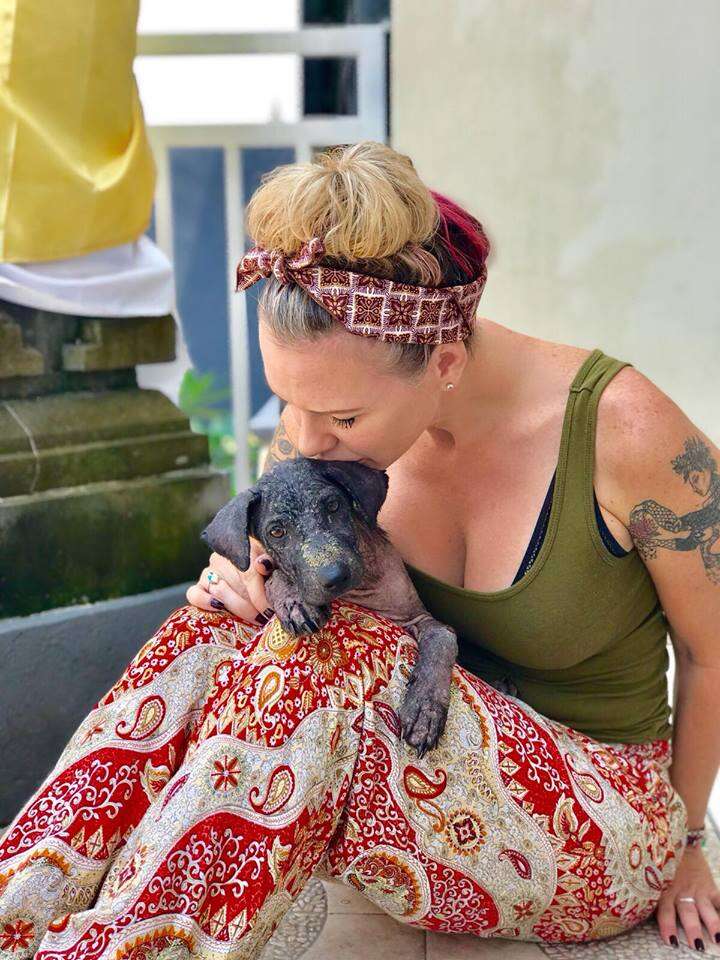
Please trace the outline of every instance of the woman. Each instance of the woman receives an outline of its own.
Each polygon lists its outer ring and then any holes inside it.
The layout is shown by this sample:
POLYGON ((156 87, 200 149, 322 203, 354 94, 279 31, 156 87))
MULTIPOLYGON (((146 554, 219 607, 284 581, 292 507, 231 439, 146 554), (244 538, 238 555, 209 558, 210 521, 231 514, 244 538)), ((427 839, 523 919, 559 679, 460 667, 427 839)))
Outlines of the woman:
POLYGON ((691 943, 703 949, 701 922, 720 941, 719 896, 698 841, 716 766, 717 697, 711 681, 720 662, 711 629, 720 595, 701 552, 691 558, 681 516, 716 484, 719 452, 665 395, 628 365, 603 354, 523 336, 474 314, 484 281, 488 242, 478 221, 422 184, 408 158, 379 143, 362 142, 268 174, 247 208, 248 231, 258 245, 239 265, 241 289, 268 275, 261 299, 260 342, 269 386, 287 402, 272 453, 364 462, 389 473, 389 493, 378 519, 397 546, 429 611, 457 628, 462 652, 453 679, 447 726, 438 746, 421 760, 400 739, 396 713, 417 652, 397 625, 340 599, 326 628, 298 639, 285 633, 265 601, 263 550, 256 540, 249 571, 239 571, 215 554, 183 607, 169 617, 78 730, 47 780, 11 826, 0 848, 0 946, 12 957, 142 957, 159 955, 255 957, 312 872, 322 870, 357 888, 401 921, 434 930, 548 942, 589 940, 618 934, 656 913, 662 941, 677 944, 678 917, 691 943), (668 626, 678 650, 678 715, 671 727, 666 684, 668 626), (519 696, 505 696, 487 682, 507 674, 519 696), (540 520, 532 526, 551 477, 540 520))

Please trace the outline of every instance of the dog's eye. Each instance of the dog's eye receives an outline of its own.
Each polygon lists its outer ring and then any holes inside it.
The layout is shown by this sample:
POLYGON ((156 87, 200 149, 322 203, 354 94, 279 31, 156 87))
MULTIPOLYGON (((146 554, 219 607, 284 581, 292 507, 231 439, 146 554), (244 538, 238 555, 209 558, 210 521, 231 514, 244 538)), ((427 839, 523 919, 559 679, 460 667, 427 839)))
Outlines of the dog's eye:
POLYGON ((338 499, 333 498, 326 501, 326 509, 330 512, 336 512, 339 508, 340 504, 338 499))
POLYGON ((271 527, 268 531, 269 535, 275 538, 279 538, 284 536, 285 531, 283 527, 278 525, 271 527))

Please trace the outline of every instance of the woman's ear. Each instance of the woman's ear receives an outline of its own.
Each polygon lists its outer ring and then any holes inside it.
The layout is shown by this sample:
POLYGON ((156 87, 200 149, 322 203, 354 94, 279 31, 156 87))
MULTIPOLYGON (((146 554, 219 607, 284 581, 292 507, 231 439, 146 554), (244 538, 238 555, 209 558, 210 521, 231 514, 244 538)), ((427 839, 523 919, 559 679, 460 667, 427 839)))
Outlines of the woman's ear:
POLYGON ((313 460, 310 461, 323 477, 343 489, 350 498, 354 509, 361 519, 370 527, 375 527, 377 520, 377 515, 385 500, 390 480, 385 470, 377 470, 355 461, 331 461, 313 460))
POLYGON ((428 364, 428 369, 432 369, 439 383, 443 383, 449 380, 458 383, 468 361, 468 351, 463 341, 456 341, 439 345, 433 353, 428 364))
POLYGON ((250 567, 250 549, 249 536, 252 532, 251 526, 254 513, 261 500, 260 491, 255 487, 250 487, 239 494, 222 507, 210 523, 199 535, 213 551, 228 559, 234 566, 245 572, 250 567))

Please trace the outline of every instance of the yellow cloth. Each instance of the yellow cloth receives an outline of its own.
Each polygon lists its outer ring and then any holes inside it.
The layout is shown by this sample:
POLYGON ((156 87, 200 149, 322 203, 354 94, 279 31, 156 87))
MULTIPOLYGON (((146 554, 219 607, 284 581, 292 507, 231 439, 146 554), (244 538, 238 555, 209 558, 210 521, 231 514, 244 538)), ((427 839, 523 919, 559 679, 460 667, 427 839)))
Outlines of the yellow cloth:
POLYGON ((138 0, 0 0, 0 260, 4 262, 41 261, 70 257, 135 240, 147 229, 151 214, 155 171, 132 67, 135 53, 138 0))

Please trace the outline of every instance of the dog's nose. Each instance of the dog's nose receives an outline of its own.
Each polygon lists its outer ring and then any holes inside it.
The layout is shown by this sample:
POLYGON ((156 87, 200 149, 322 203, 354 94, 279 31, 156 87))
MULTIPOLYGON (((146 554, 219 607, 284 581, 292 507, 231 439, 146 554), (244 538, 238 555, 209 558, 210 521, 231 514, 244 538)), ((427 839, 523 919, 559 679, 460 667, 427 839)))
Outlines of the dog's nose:
POLYGON ((320 581, 325 587, 332 588, 342 585, 349 578, 350 570, 347 564, 342 562, 332 562, 334 563, 324 565, 318 569, 317 574, 320 581))

